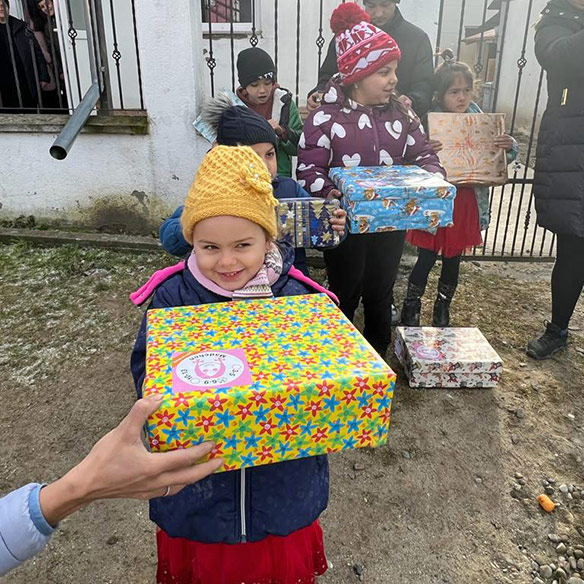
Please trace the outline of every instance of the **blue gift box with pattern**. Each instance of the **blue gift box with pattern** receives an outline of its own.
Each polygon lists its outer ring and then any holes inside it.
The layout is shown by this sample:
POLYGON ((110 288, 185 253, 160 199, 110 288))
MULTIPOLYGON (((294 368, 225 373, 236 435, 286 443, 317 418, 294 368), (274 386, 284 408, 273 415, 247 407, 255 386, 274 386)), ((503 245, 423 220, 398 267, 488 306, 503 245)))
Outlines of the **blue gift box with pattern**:
POLYGON ((288 198, 280 199, 277 208, 278 240, 289 242, 293 247, 314 248, 327 248, 337 246, 340 242, 340 235, 333 230, 330 221, 335 211, 340 208, 339 200, 312 197, 304 198, 288 198))
POLYGON ((413 165, 409 166, 334 168, 329 173, 331 179, 342 193, 348 215, 349 232, 357 234, 416 229, 435 232, 437 228, 452 226, 454 201, 456 194, 456 188, 441 177, 413 165))

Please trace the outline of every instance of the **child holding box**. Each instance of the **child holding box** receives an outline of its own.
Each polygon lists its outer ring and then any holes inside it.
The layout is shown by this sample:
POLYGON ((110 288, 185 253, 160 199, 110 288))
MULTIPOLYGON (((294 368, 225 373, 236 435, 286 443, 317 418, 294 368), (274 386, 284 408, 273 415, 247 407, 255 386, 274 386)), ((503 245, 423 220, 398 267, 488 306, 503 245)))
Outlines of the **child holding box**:
MULTIPOLYGON (((321 528, 317 520, 328 503, 328 465, 326 456, 315 456, 270 465, 213 475, 171 497, 155 499, 150 504, 150 516, 157 525, 158 564, 157 581, 163 584, 181 582, 204 584, 275 582, 282 584, 311 583, 327 569, 321 528)), ((196 305, 253 298, 291 296, 324 290, 292 267, 293 249, 275 243, 276 228, 275 207, 270 174, 262 160, 251 148, 217 146, 207 153, 188 196, 181 220, 184 237, 194 248, 185 266, 157 287, 150 308, 196 305)), ((146 316, 139 332, 132 356, 132 371, 139 395, 145 375, 146 316)))
MULTIPOLYGON (((437 297, 434 305, 433 316, 433 327, 447 327, 450 322, 450 305, 458 284, 461 256, 467 248, 482 244, 481 231, 487 229, 490 217, 489 198, 489 187, 458 186, 454 207, 454 226, 449 228, 440 227, 436 234, 415 230, 408 232, 407 241, 418 248, 418 259, 409 277, 408 289, 402 310, 402 324, 406 326, 420 326, 421 299, 425 291, 429 274, 437 259, 438 254, 442 254, 442 265, 437 297)), ((435 76, 436 93, 433 111, 456 113, 482 113, 478 105, 472 101, 474 82, 474 76, 468 65, 454 61, 454 55, 451 50, 446 50, 442 55, 445 61, 436 71, 435 76)), ((504 149, 507 153, 507 160, 510 164, 518 156, 517 142, 510 135, 500 135, 495 140, 495 146, 504 149)), ((430 140, 436 152, 442 150, 442 143, 430 140)))
MULTIPOLYGON (((445 172, 426 138, 420 123, 409 116, 394 93, 397 84, 396 69, 401 56, 400 50, 392 37, 370 23, 370 16, 354 3, 345 2, 334 11, 331 20, 331 27, 335 33, 339 74, 331 79, 323 97, 323 105, 311 113, 305 124, 304 132, 299 144, 298 180, 312 196, 342 196, 328 176, 331 167, 373 166, 413 164, 444 177, 445 172)), ((399 231, 368 234, 351 234, 336 248, 324 252, 331 290, 339 297, 341 309, 351 321, 362 297, 365 321, 364 336, 380 354, 384 355, 390 342, 392 292, 404 245, 405 231, 399 231)))

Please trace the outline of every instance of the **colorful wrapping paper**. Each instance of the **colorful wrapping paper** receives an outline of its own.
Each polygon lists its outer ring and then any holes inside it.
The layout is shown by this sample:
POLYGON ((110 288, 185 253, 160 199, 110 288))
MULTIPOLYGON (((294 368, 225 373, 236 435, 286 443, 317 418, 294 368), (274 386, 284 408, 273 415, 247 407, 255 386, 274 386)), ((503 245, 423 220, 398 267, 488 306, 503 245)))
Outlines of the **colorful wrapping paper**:
POLYGON ((278 239, 290 243, 293 247, 314 248, 327 248, 337 246, 340 242, 340 235, 331 228, 330 220, 336 210, 340 208, 340 201, 314 197, 308 198, 296 198, 280 199, 277 209, 278 239))
POLYGON ((225 459, 223 470, 232 470, 347 449, 376 446, 385 443, 388 432, 395 375, 327 296, 318 294, 271 299, 229 302, 189 307, 154 309, 148 311, 146 377, 143 387, 144 394, 164 393, 163 406, 148 420, 147 429, 152 451, 163 451, 186 447, 207 440, 215 441, 216 446, 211 456, 225 459))
POLYGON ((334 167, 329 172, 329 176, 348 201, 371 201, 377 199, 396 199, 400 201, 407 199, 414 199, 418 200, 423 198, 451 200, 456 197, 456 188, 440 176, 431 173, 415 165, 395 166, 361 167, 334 167))
POLYGON ((402 201, 392 199, 350 202, 347 206, 347 221, 350 233, 359 234, 414 229, 435 232, 438 227, 448 227, 453 225, 453 200, 409 199, 402 201))
POLYGON ((477 328, 454 328, 398 327, 396 331, 395 352, 406 373, 411 387, 430 388, 481 388, 494 387, 500 380, 503 369, 502 360, 477 328))
POLYGON ((448 180, 455 185, 466 184, 482 186, 504 185, 508 179, 508 174, 506 154, 503 149, 495 147, 494 142, 496 137, 505 133, 505 114, 488 114, 482 113, 476 114, 428 113, 429 132, 432 139, 442 141, 443 149, 438 155, 447 172, 448 180))
POLYGON ((333 168, 329 174, 331 179, 343 194, 348 214, 349 231, 354 234, 358 234, 415 229, 435 232, 437 228, 452 226, 454 202, 456 188, 443 179, 416 166, 384 166, 375 167, 333 168))

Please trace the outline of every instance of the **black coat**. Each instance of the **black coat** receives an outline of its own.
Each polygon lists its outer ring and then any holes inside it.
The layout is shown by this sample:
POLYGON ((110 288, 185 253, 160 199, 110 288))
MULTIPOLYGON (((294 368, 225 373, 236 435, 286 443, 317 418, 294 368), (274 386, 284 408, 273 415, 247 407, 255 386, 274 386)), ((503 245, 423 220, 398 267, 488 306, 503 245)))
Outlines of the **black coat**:
POLYGON ((22 20, 9 16, 9 27, 5 24, 0 25, 0 91, 3 108, 36 108, 40 103, 39 96, 40 82, 49 82, 50 78, 45 60, 39 45, 33 33, 22 20), (21 99, 19 101, 14 74, 14 65, 16 65, 21 99), (13 42, 9 43, 8 34, 9 30, 13 42), (15 63, 11 62, 14 55, 15 63), (12 52, 9 50, 12 45, 12 52))
MULTIPOLYGON (((412 99, 414 109, 421 118, 430 110, 434 89, 434 74, 432 46, 428 36, 423 30, 404 19, 400 11, 396 9, 395 17, 382 29, 394 38, 401 50, 402 57, 397 70, 398 83, 397 90, 400 94, 406 95, 412 99)), ((327 54, 319 73, 318 85, 310 94, 317 90, 323 91, 332 76, 338 72, 335 39, 333 38, 329 45, 327 54)))
POLYGON ((535 50, 538 61, 546 71, 549 97, 547 107, 543 117, 539 134, 534 190, 538 222, 543 227, 555 233, 584 237, 584 11, 576 11, 567 0, 552 0, 544 10, 538 24, 535 39, 535 50))

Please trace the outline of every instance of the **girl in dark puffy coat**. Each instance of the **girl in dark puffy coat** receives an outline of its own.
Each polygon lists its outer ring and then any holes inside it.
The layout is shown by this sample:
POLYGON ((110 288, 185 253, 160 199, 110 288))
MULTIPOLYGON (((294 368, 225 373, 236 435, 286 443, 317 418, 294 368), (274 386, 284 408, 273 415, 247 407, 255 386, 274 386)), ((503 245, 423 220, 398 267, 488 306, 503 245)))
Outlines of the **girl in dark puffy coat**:
MULTIPOLYGON (((255 584, 259 583, 310 584, 327 569, 322 534, 318 519, 328 502, 329 475, 326 456, 314 456, 273 464, 212 475, 172 496, 155 499, 150 503, 150 517, 157 525, 158 564, 157 581, 162 584, 255 584)), ((264 297, 294 296, 324 290, 292 267, 293 249, 275 244, 276 224, 271 176, 261 158, 249 147, 217 146, 208 153, 198 172, 181 217, 184 238, 194 246, 187 262, 169 269, 168 277, 156 286, 151 308, 187 306, 264 297)), ((145 375, 146 316, 140 328, 132 356, 132 371, 139 396, 145 375)))
POLYGON ((557 255, 552 277, 552 317, 542 337, 528 342, 527 353, 535 359, 545 359, 567 346, 568 326, 584 285, 584 0, 552 0, 543 11, 536 28, 535 45, 536 57, 547 73, 548 101, 539 132, 534 190, 538 224, 556 234, 557 255))
MULTIPOLYGON (((298 180, 312 196, 337 197, 341 195, 327 175, 331 167, 370 166, 415 164, 444 178, 445 172, 429 143, 420 124, 405 111, 395 94, 397 81, 396 70, 402 52, 390 36, 370 23, 369 15, 355 4, 347 2, 332 12, 331 25, 336 37, 339 74, 331 79, 323 97, 323 105, 312 112, 306 121, 299 145, 298 180)), ((405 231, 357 235, 351 234, 335 250, 326 250, 324 254, 331 290, 339 297, 341 309, 352 320, 361 298, 363 303, 365 320, 364 336, 382 356, 386 351, 391 337, 391 304, 392 292, 404 245, 405 231)))

